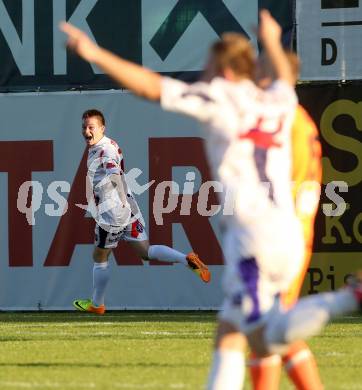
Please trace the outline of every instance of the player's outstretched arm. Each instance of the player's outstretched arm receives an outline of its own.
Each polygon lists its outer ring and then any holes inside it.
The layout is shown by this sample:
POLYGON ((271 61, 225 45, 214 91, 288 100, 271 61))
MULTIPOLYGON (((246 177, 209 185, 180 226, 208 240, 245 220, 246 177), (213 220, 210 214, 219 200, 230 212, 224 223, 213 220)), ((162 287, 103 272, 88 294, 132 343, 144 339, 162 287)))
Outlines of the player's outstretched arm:
POLYGON ((122 86, 130 90, 137 95, 150 100, 159 101, 161 92, 161 77, 160 75, 134 63, 123 59, 100 47, 96 44, 82 31, 68 23, 62 22, 59 27, 68 37, 67 46, 73 51, 85 60, 95 64, 122 86))
POLYGON ((260 13, 259 38, 273 67, 278 79, 281 79, 294 86, 295 80, 289 62, 281 44, 281 37, 282 31, 280 26, 267 10, 262 10, 260 13))

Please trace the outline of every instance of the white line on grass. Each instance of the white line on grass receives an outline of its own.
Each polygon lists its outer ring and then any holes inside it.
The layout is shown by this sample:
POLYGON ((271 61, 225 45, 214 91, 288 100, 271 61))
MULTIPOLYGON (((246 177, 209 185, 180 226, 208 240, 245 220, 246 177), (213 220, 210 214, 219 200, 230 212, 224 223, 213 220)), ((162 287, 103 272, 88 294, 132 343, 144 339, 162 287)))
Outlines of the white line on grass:
POLYGON ((343 390, 360 390, 362 389, 362 385, 360 384, 352 384, 348 383, 348 384, 341 385, 338 389, 343 390))
POLYGON ((139 333, 145 335, 197 335, 201 336, 202 335, 209 334, 212 332, 191 332, 193 331, 188 332, 182 331, 184 332, 172 331, 143 331, 139 333))
MULTIPOLYGON (((134 328, 136 324, 133 323, 132 325, 126 323, 120 322, 115 323, 113 322, 75 322, 53 323, 49 324, 49 323, 40 324, 34 323, 21 324, 17 323, 8 323, 2 322, 0 328, 27 328, 31 327, 35 328, 37 327, 42 328, 51 326, 52 327, 72 327, 70 328, 77 327, 93 327, 100 326, 98 327, 109 326, 113 326, 117 327, 121 325, 127 327, 134 328)), ((145 324, 141 322, 140 326, 144 326, 145 324)))
MULTIPOLYGON (((17 331, 13 332, 13 334, 17 334, 31 336, 89 336, 89 332, 53 332, 35 331, 37 330, 31 331, 25 331, 21 330, 23 331, 17 331)), ((101 332, 92 332, 91 336, 92 338, 96 336, 110 336, 125 335, 129 335, 129 333, 122 332, 122 333, 116 331, 112 332, 105 332, 99 331, 101 332)))
MULTIPOLYGON (((113 319, 121 319, 122 321, 128 318, 132 319, 136 318, 144 317, 146 322, 150 321, 154 322, 155 320, 160 321, 164 320, 164 318, 173 317, 177 314, 183 318, 194 319, 200 317, 205 318, 205 313, 197 311, 193 314, 186 314, 174 312, 168 313, 151 312, 147 313, 143 312, 139 314, 127 314, 127 312, 118 311, 118 315, 106 313, 104 317, 100 317, 94 314, 84 313, 80 313, 77 311, 64 313, 61 317, 61 313, 38 314, 20 313, 8 313, 4 312, 0 314, 1 315, 9 315, 10 318, 19 318, 20 322, 22 318, 33 319, 52 319, 59 317, 66 318, 70 318, 83 319, 87 316, 102 319, 100 318, 113 319)), ((356 318, 359 316, 348 316, 340 318, 356 318)))
POLYGON ((346 356, 346 353, 338 352, 334 351, 331 351, 327 352, 323 354, 320 355, 329 356, 346 356))
POLYGON ((93 326, 91 327, 98 326, 117 326, 122 323, 106 322, 66 322, 64 323, 54 323, 48 324, 50 323, 40 324, 33 323, 23 324, 3 323, 2 322, 1 327, 17 328, 38 327, 49 327, 50 325, 53 327, 86 327, 93 326))
MULTIPOLYGON (((92 338, 99 336, 128 336, 136 334, 133 328, 128 332, 115 330, 115 331, 104 331, 92 332, 91 336, 88 332, 75 331, 73 332, 62 331, 54 332, 50 332, 35 330, 20 330, 11 332, 13 335, 30 336, 55 336, 59 337, 68 336, 78 337, 85 336, 92 338)), ((181 332, 159 331, 145 331, 137 333, 144 336, 176 336, 180 337, 187 336, 191 337, 194 336, 211 336, 213 332, 181 332)), ((1 338, 1 331, 0 336, 1 338)))
POLYGON ((156 383, 135 384, 119 383, 114 383, 113 386, 117 388, 128 389, 161 389, 159 388, 168 389, 192 389, 191 385, 189 385, 182 383, 176 383, 167 385, 156 383))
MULTIPOLYGON (((77 389, 82 388, 88 388, 90 389, 98 387, 98 385, 92 382, 86 383, 74 382, 64 383, 45 381, 47 382, 36 382, 14 381, 0 381, 0 387, 6 386, 8 387, 28 389, 39 388, 54 388, 58 389, 69 388, 73 388, 77 389)), ((125 389, 161 389, 159 388, 168 389, 191 389, 191 385, 189 385, 182 383, 175 383, 167 385, 156 383, 133 384, 129 383, 112 383, 112 387, 116 388, 125 389)), ((103 388, 103 385, 99 382, 99 388, 103 388)))
POLYGON ((22 388, 61 388, 59 389, 68 388, 96 388, 96 384, 91 382, 87 383, 73 382, 68 383, 50 382, 49 381, 43 382, 30 382, 10 381, 0 381, 0 387, 5 386, 9 387, 22 388))

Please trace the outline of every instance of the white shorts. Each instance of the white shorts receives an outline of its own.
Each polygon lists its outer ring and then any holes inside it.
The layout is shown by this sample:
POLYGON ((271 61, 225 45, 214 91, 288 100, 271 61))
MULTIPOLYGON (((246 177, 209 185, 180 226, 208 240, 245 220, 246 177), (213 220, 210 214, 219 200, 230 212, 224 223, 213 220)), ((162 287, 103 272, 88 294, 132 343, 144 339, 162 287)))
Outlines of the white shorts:
POLYGON ((244 229, 230 226, 224 233, 223 242, 223 249, 226 265, 223 277, 223 286, 226 295, 219 318, 232 324, 243 333, 247 334, 267 321, 279 299, 280 293, 286 290, 299 271, 303 260, 304 246, 302 231, 300 225, 290 222, 284 230, 279 232, 271 222, 269 229, 265 226, 257 230, 260 234, 256 235, 244 229))
POLYGON ((144 241, 148 239, 148 237, 144 227, 140 221, 136 220, 135 222, 131 223, 121 230, 118 230, 115 228, 108 232, 96 223, 95 230, 95 246, 100 248, 107 249, 116 248, 120 240, 129 241, 144 241))
POLYGON ((247 307, 246 298, 244 301, 237 303, 228 298, 224 299, 221 309, 218 314, 219 319, 233 325, 237 330, 246 335, 257 328, 267 324, 271 317, 278 314, 280 310, 280 303, 279 298, 280 297, 276 296, 271 300, 269 309, 265 309, 264 311, 260 311, 257 316, 254 317, 250 316, 250 308, 247 307))

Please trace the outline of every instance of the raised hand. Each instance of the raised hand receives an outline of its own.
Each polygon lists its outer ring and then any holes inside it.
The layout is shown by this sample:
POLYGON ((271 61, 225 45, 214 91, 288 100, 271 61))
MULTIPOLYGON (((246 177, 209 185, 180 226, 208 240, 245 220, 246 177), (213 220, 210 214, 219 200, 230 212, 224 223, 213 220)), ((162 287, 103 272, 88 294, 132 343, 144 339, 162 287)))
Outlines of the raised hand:
POLYGON ((97 57, 99 50, 99 46, 95 43, 82 31, 70 24, 65 22, 61 22, 59 26, 62 31, 68 36, 67 47, 69 48, 85 60, 90 62, 94 62, 97 57))
POLYGON ((272 43, 277 41, 279 42, 281 38, 282 30, 278 23, 267 10, 263 9, 265 10, 261 10, 260 15, 259 34, 259 38, 263 44, 272 43))

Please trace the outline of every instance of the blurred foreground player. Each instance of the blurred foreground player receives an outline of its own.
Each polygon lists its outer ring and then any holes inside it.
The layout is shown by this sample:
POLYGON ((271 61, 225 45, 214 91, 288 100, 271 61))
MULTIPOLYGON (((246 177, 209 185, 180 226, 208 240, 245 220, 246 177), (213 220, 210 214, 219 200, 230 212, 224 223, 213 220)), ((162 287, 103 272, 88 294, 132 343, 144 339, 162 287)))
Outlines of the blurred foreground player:
POLYGON ((234 215, 226 217, 226 229, 223 235, 223 249, 227 265, 225 269, 225 301, 220 315, 213 362, 208 385, 210 389, 240 389, 244 381, 244 351, 247 341, 252 349, 260 356, 266 356, 272 353, 284 353, 290 343, 317 334, 332 316, 357 309, 362 298, 361 281, 356 279, 349 287, 337 292, 304 298, 288 311, 280 310, 279 294, 286 290, 300 269, 303 258, 303 241, 301 227, 296 215, 290 188, 290 129, 297 101, 293 86, 294 81, 289 64, 280 43, 281 29, 267 11, 261 11, 260 37, 278 78, 266 92, 258 89, 252 80, 255 63, 253 50, 248 41, 237 34, 227 34, 211 48, 205 76, 210 82, 201 82, 189 85, 180 81, 164 78, 149 70, 118 57, 93 43, 83 32, 68 24, 62 24, 62 29, 68 36, 68 46, 86 60, 96 64, 122 85, 140 96, 153 101, 160 101, 163 108, 194 117, 205 124, 207 153, 214 174, 235 200, 234 215))
MULTIPOLYGON (((302 106, 298 105, 292 127, 292 186, 293 198, 298 218, 302 224, 305 247, 304 260, 298 274, 292 282, 289 288, 282 296, 281 302, 284 307, 289 308, 297 301, 311 259, 314 233, 314 222, 318 209, 322 176, 321 155, 321 147, 318 137, 318 130, 312 119, 302 106)), ((277 355, 272 355, 265 358, 259 358, 253 354, 249 362, 252 382, 254 390, 260 390, 264 389, 275 390, 279 388, 281 368, 282 362, 290 379, 298 390, 318 390, 323 388, 314 356, 305 342, 298 341, 290 345, 286 353, 281 357, 277 355)), ((258 59, 256 78, 258 85, 264 89, 269 87, 275 77, 270 64, 266 57, 262 54, 258 59)), ((286 52, 296 84, 299 74, 299 60, 296 54, 291 52, 286 52)))
POLYGON ((116 142, 105 136, 105 119, 102 112, 92 109, 83 113, 82 120, 82 133, 88 148, 88 157, 87 164, 88 170, 87 177, 91 185, 91 196, 86 196, 90 199, 95 198, 96 208, 95 246, 93 254, 94 265, 93 270, 93 292, 92 299, 78 299, 72 303, 77 310, 100 314, 104 314, 105 310, 104 300, 106 287, 110 278, 110 272, 108 262, 108 258, 113 248, 116 248, 120 240, 126 241, 143 260, 157 260, 165 262, 174 262, 183 264, 199 275, 204 282, 210 282, 210 273, 206 265, 193 253, 186 255, 164 245, 150 245, 143 225, 140 221, 141 215, 137 204, 126 182, 124 172, 124 161, 122 153, 116 142))

